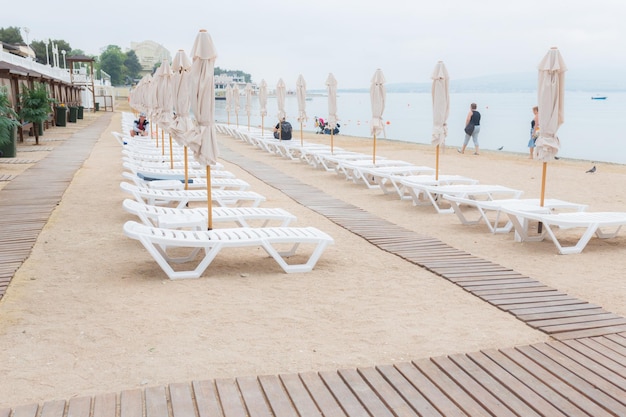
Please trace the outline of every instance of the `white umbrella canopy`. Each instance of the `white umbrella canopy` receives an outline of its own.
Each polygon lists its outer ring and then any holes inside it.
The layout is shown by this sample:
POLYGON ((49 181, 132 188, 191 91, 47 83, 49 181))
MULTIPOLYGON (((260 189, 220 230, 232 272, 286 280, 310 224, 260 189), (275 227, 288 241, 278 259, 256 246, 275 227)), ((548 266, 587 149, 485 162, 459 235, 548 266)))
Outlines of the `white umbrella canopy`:
POLYGON ((535 154, 536 159, 545 162, 552 161, 557 154, 560 148, 560 142, 557 136, 557 131, 564 121, 564 95, 565 91, 564 82, 565 72, 567 68, 564 61, 557 48, 551 48, 538 65, 538 91, 539 123, 540 129, 539 136, 536 141, 535 154))
POLYGON ((154 72, 152 80, 150 84, 150 99, 152 114, 152 118, 159 123, 161 110, 159 100, 159 83, 161 75, 163 69, 160 65, 154 72))
POLYGON ((206 165, 211 165, 217 163, 218 152, 214 122, 215 101, 214 72, 216 53, 211 37, 206 30, 201 30, 196 37, 191 53, 192 63, 190 74, 191 108, 197 124, 196 134, 188 139, 188 145, 192 150, 197 161, 206 165))
POLYGON ((296 82, 296 92, 298 104, 298 119, 297 119, 300 123, 300 127, 301 145, 303 140, 303 123, 307 120, 306 109, 306 83, 302 74, 300 74, 296 82))
POLYGON ((541 207, 544 204, 547 162, 553 160, 560 148, 560 142, 557 136, 557 131, 564 121, 564 96, 565 92, 564 75, 567 68, 557 48, 551 48, 538 65, 538 105, 539 109, 538 116, 540 130, 534 153, 535 159, 543 162, 540 202, 541 207))
POLYGON ((173 108, 174 106, 172 93, 172 78, 173 74, 168 60, 164 59, 162 61, 158 90, 159 106, 161 110, 159 122, 163 128, 169 131, 170 124, 172 123, 173 117, 173 108))
POLYGON ((190 81, 191 101, 191 108, 198 126, 193 137, 189 137, 189 146, 193 151, 195 159, 206 166, 208 217, 208 229, 212 229, 211 165, 216 164, 218 155, 217 136, 214 123, 215 101, 214 70, 216 55, 214 44, 207 30, 200 30, 194 42, 191 53, 192 61, 190 81))
MULTIPOLYGON (((337 81, 332 73, 329 73, 326 82, 328 97, 328 116, 327 120, 331 134, 331 153, 335 152, 334 151, 334 135, 333 133, 337 123, 338 118, 337 113, 337 81)), ((322 132, 324 127, 322 125, 322 132)))
POLYGON ((450 102, 449 93, 449 77, 448 72, 443 62, 439 61, 436 65, 431 76, 432 81, 432 92, 433 120, 433 131, 431 139, 431 143, 436 146, 436 167, 435 178, 438 179, 439 167, 439 154, 440 146, 445 144, 445 140, 448 132, 447 124, 447 120, 449 116, 449 106, 450 102))
POLYGON ((186 146, 186 135, 194 128, 193 121, 190 115, 191 99, 190 95, 189 82, 191 62, 185 52, 181 48, 174 57, 172 64, 172 69, 174 73, 172 83, 172 94, 174 101, 175 114, 172 122, 170 128, 171 133, 179 145, 186 146))
POLYGON ((259 100, 260 111, 260 115, 262 119, 262 132, 264 128, 264 117, 267 116, 267 85, 266 80, 262 79, 259 86, 258 96, 259 100))
POLYGON ((286 91, 286 86, 282 78, 280 78, 277 84, 276 91, 277 102, 278 110, 277 117, 278 115, 279 129, 279 138, 281 138, 282 133, 282 129, 280 125, 281 121, 286 117, 285 107, 286 91))
POLYGON ((280 78, 277 84, 276 91, 277 102, 278 110, 277 114, 279 121, 286 117, 285 108, 286 86, 282 78, 280 78))
POLYGON ((375 163, 376 147, 376 137, 380 132, 384 132, 384 125, 382 117, 385 107, 386 93, 384 85, 385 79, 381 69, 377 69, 371 81, 370 94, 372 113, 372 119, 370 125, 371 132, 374 138, 373 145, 373 163, 375 163))
POLYGON ((232 104, 232 96, 233 98, 232 88, 230 84, 226 85, 225 94, 226 103, 225 107, 227 115, 227 123, 230 124, 230 112, 232 104))
POLYGON ((232 89, 232 95, 234 112, 236 117, 236 122, 238 128, 239 123, 238 122, 238 116, 240 108, 240 91, 237 84, 234 84, 233 88, 232 89))
POLYGON ((252 104, 252 85, 248 82, 245 87, 245 93, 246 101, 245 108, 248 120, 248 130, 250 130, 250 120, 252 104))

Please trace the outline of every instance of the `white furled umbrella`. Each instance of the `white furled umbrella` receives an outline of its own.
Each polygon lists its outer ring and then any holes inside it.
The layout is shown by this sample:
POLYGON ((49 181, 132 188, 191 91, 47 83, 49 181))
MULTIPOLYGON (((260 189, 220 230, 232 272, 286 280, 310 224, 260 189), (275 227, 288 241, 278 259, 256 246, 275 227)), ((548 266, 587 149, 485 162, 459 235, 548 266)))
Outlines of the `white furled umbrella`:
POLYGON ((267 84, 265 80, 261 80, 261 84, 259 84, 259 116, 261 116, 261 133, 262 135, 265 128, 263 124, 265 120, 265 116, 267 116, 267 84))
MULTIPOLYGON (((328 119, 327 119, 330 130, 331 136, 331 153, 334 153, 334 137, 333 133, 337 123, 338 118, 337 113, 337 81, 332 73, 329 73, 326 82, 327 89, 328 95, 328 119)), ((323 131, 323 125, 322 128, 323 131)))
POLYGON ((386 92, 384 87, 385 79, 381 69, 377 69, 371 81, 370 94, 372 113, 372 119, 370 125, 371 132, 373 135, 373 156, 372 160, 375 165, 376 147, 376 137, 380 132, 384 132, 384 125, 382 117, 385 107, 386 92))
POLYGON ((166 130, 168 130, 170 161, 170 168, 173 169, 173 153, 172 140, 170 128, 173 118, 173 108, 174 106, 172 92, 172 72, 168 59, 162 59, 161 71, 159 79, 158 93, 159 107, 161 110, 159 118, 159 122, 162 128, 162 140, 164 143, 164 134, 166 130))
POLYGON ((262 122, 261 125, 262 135, 264 131, 264 117, 267 116, 267 85, 266 80, 262 79, 259 86, 259 91, 258 93, 260 110, 260 114, 262 122))
POLYGON ((286 118, 285 108, 286 88, 284 81, 280 78, 277 84, 276 91, 277 102, 278 108, 278 114, 277 114, 279 122, 279 139, 283 140, 282 139, 282 130, 280 124, 284 117, 286 118))
POLYGON ((240 91, 237 84, 234 84, 234 85, 232 89, 232 95, 234 111, 236 118, 236 123, 237 127, 239 127, 238 116, 240 108, 240 91))
POLYGON ((195 40, 191 53, 192 61, 190 82, 191 100, 191 108, 197 124, 197 133, 189 142, 193 147, 194 156, 197 161, 206 165, 208 216, 208 229, 212 229, 211 165, 216 164, 218 155, 217 137, 214 123, 215 99, 214 72, 215 60, 217 56, 211 37, 206 30, 200 30, 195 40))
POLYGON ((445 140, 448 132, 447 124, 447 120, 449 116, 449 76, 446 68, 443 62, 439 61, 436 65, 431 76, 432 81, 432 96, 433 118, 433 131, 431 139, 431 143, 436 146, 436 166, 435 179, 438 180, 439 168, 439 162, 440 146, 445 144, 445 140))
POLYGON ((232 99, 233 95, 232 92, 232 88, 230 84, 228 84, 225 90, 226 105, 227 119, 227 123, 229 126, 230 122, 230 112, 232 104, 232 99))
MULTIPOLYGON (((161 65, 155 70, 152 81, 150 84, 151 90, 150 94, 151 98, 152 119, 155 121, 155 127, 157 143, 157 148, 159 145, 159 127, 161 111, 159 96, 159 92, 161 75, 163 69, 161 65)), ((164 138, 162 141, 162 154, 164 154, 164 138)))
POLYGON ((301 145, 303 145, 303 123, 307 120, 306 109, 306 83, 301 73, 296 82, 296 92, 298 104, 298 120, 300 123, 300 129, 301 145))
POLYGON ((245 94, 246 100, 245 109, 247 114, 248 124, 248 131, 250 131, 250 118, 251 114, 252 98, 252 85, 248 82, 245 87, 245 94))
POLYGON ((187 137, 194 127, 193 121, 190 115, 190 99, 189 82, 191 62, 185 52, 181 48, 174 57, 172 64, 172 69, 174 73, 172 83, 172 94, 174 102, 175 114, 170 127, 170 131, 177 143, 184 147, 185 181, 185 189, 188 189, 188 176, 187 137))
POLYGON ((560 142, 557 136, 557 131, 564 121, 564 98, 565 90, 564 81, 567 68, 557 48, 552 47, 538 65, 538 103, 539 111, 538 116, 540 131, 536 143, 534 158, 543 162, 542 182, 541 189, 540 204, 542 207, 544 203, 547 162, 553 160, 560 148, 560 142))

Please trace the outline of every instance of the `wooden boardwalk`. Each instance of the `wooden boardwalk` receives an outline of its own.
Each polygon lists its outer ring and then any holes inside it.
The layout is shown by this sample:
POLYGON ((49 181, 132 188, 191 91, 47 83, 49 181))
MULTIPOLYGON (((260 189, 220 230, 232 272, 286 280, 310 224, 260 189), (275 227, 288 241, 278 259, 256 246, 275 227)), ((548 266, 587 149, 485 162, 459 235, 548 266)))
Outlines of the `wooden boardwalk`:
MULTIPOLYGON (((391 365, 333 371, 196 381, 16 407, 0 411, 0 417, 95 416, 128 417, 281 416, 626 416, 626 319, 544 285, 538 280, 456 249, 438 240, 407 230, 330 196, 291 177, 280 176, 269 166, 223 149, 222 157, 241 166, 262 180, 278 188, 297 201, 383 249, 436 274, 554 338, 553 342, 423 359, 391 365)), ((0 192, 0 219, 11 219, 0 224, 0 297, 16 270, 27 257, 41 229, 107 121, 103 117, 80 133, 80 141, 69 140, 29 170, 0 192), (47 178, 47 187, 40 185, 42 177, 47 178)))

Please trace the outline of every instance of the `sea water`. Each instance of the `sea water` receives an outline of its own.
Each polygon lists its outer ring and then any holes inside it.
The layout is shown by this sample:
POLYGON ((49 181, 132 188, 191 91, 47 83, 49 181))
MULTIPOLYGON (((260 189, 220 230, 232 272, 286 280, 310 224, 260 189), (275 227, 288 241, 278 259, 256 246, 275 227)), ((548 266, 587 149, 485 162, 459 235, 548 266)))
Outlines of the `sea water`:
MULTIPOLYGON (((560 157, 565 158, 626 164, 626 135, 623 123, 626 119, 626 92, 615 92, 608 94, 606 100, 592 100, 592 92, 565 92, 564 121, 557 134, 561 142, 560 157)), ((528 154, 528 145, 532 109, 537 103, 537 93, 451 93, 446 146, 461 147, 465 134, 463 130, 471 102, 477 103, 482 118, 479 139, 481 149, 528 154)), ((432 129, 432 99, 430 93, 387 93, 383 118, 385 122, 385 132, 377 137, 406 142, 430 144, 432 129)), ((340 92, 337 97, 337 113, 341 127, 340 135, 370 137, 371 103, 369 93, 340 92)), ((316 131, 314 116, 328 118, 328 97, 321 95, 313 95, 307 98, 305 109, 308 119, 303 125, 303 131, 316 131)), ((228 116, 225 109, 226 101, 216 101, 215 117, 218 121, 247 126, 248 116, 245 107, 245 96, 240 98, 240 107, 237 116, 232 107, 228 116)), ((298 118, 298 103, 295 95, 287 95, 285 105, 285 111, 296 132, 300 129, 298 118)), ((277 123, 278 108, 276 97, 268 97, 267 114, 263 119, 264 127, 269 128, 277 123)), ((258 97, 253 97, 250 107, 250 126, 261 126, 258 97)), ((474 149, 470 139, 469 149, 474 149)))

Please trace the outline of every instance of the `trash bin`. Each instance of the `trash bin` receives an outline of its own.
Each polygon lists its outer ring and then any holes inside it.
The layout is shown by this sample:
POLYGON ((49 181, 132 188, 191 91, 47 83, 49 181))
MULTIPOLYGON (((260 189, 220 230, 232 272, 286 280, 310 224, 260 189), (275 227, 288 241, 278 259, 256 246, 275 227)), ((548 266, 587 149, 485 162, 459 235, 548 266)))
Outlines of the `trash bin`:
POLYGON ((95 111, 99 111, 100 109, 100 104, 96 102, 95 105, 95 111))
POLYGON ((56 126, 66 126, 67 107, 56 107, 55 110, 56 118, 55 122, 56 126))
POLYGON ((16 128, 11 128, 12 132, 10 136, 11 138, 10 142, 5 144, 0 145, 0 158, 12 158, 16 157, 17 149, 17 135, 16 128))
POLYGON ((68 121, 72 123, 76 123, 77 121, 78 107, 74 106, 70 106, 69 109, 69 114, 68 121))
POLYGON ((84 117, 84 106, 78 106, 77 118, 79 119, 83 119, 84 117))

